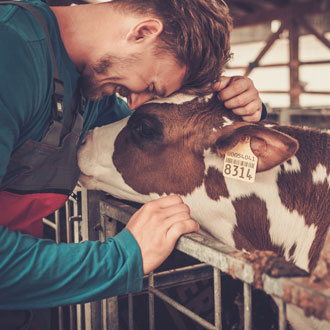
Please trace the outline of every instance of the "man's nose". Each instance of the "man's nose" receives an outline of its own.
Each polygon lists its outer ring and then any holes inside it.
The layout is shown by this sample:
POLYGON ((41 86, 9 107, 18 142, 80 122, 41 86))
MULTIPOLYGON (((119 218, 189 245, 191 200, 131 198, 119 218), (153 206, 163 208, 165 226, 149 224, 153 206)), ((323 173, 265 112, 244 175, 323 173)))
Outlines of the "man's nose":
POLYGON ((131 110, 134 110, 143 104, 150 100, 154 97, 154 94, 152 93, 131 93, 129 98, 127 100, 128 105, 131 110))

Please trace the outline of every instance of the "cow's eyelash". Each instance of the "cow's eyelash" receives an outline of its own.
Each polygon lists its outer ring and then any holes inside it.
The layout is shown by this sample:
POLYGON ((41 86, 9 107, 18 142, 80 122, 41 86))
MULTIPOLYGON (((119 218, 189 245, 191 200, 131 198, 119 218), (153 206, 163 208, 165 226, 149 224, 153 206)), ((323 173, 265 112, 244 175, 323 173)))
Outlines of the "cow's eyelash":
POLYGON ((154 83, 151 83, 148 88, 148 90, 151 94, 152 93, 156 95, 157 93, 155 89, 155 87, 154 83))

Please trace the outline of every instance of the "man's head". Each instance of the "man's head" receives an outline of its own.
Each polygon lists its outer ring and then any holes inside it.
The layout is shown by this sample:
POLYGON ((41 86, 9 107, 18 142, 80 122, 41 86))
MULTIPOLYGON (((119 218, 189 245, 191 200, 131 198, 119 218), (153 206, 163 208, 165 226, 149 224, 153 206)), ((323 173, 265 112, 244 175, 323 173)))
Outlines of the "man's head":
POLYGON ((229 36, 232 22, 227 7, 222 0, 114 0, 101 6, 111 6, 113 11, 124 18, 130 26, 122 36, 123 40, 115 46, 112 54, 105 52, 93 65, 85 67, 83 74, 86 78, 83 87, 89 96, 95 98, 116 92, 128 97, 128 102, 132 109, 156 96, 167 96, 178 90, 196 93, 209 92, 211 83, 217 81, 223 70, 225 63, 230 59, 230 49, 229 36))
POLYGON ((163 30, 159 35, 156 50, 160 56, 163 52, 172 54, 179 63, 186 66, 187 70, 182 88, 184 91, 189 90, 194 90, 199 91, 212 81, 216 81, 223 70, 225 64, 230 58, 230 44, 229 39, 232 21, 229 15, 228 8, 223 0, 113 0, 112 4, 118 8, 125 11, 132 11, 144 16, 148 15, 151 16, 155 15, 163 23, 163 30))

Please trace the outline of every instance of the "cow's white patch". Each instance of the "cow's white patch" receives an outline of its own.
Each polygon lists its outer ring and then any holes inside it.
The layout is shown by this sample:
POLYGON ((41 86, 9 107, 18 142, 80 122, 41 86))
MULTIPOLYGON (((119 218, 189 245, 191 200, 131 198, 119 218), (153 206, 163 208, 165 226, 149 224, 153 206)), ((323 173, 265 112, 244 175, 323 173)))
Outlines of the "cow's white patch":
POLYGON ((209 102, 209 100, 213 97, 213 93, 204 96, 200 96, 191 94, 186 94, 176 93, 172 95, 164 98, 156 98, 146 102, 146 104, 155 103, 159 103, 178 104, 183 104, 183 103, 191 101, 197 98, 199 103, 205 102, 209 102))
POLYGON ((301 166, 299 162, 299 161, 296 156, 293 156, 290 160, 290 161, 291 162, 287 161, 283 163, 284 171, 285 172, 300 172, 301 170, 301 166))
POLYGON ((145 103, 146 104, 155 103, 159 103, 178 104, 182 104, 186 102, 193 101, 191 100, 195 99, 199 97, 197 95, 193 95, 177 93, 165 98, 159 98, 153 99, 145 103))
POLYGON ((325 166, 321 164, 318 164, 312 173, 313 183, 317 184, 321 184, 327 181, 330 188, 330 173, 328 176, 327 174, 327 170, 325 166))
POLYGON ((200 102, 206 102, 206 103, 210 101, 210 100, 213 96, 214 94, 212 93, 207 95, 199 97, 198 100, 200 102))
POLYGON ((222 126, 223 127, 229 126, 233 124, 233 121, 228 118, 224 116, 223 115, 224 122, 222 126))
POLYGON ((263 126, 266 127, 270 128, 276 126, 273 124, 267 124, 263 126))
POLYGON ((128 118, 125 118, 120 121, 106 126, 95 128, 89 135, 85 144, 81 146, 78 152, 78 163, 80 168, 83 173, 80 178, 80 182, 88 189, 102 190, 110 193, 116 197, 135 201, 143 203, 147 201, 147 199, 137 193, 125 183, 121 175, 117 170, 113 163, 112 158, 114 151, 114 142, 118 134, 127 125, 128 118), (111 180, 109 180, 109 173, 111 173, 111 180))
POLYGON ((189 195, 182 197, 185 203, 189 204, 192 218, 196 220, 201 226, 201 228, 205 230, 220 241, 231 246, 235 245, 233 238, 232 233, 236 224, 236 215, 230 198, 222 198, 216 201, 209 198, 206 193, 204 183, 201 187, 197 188, 189 195))

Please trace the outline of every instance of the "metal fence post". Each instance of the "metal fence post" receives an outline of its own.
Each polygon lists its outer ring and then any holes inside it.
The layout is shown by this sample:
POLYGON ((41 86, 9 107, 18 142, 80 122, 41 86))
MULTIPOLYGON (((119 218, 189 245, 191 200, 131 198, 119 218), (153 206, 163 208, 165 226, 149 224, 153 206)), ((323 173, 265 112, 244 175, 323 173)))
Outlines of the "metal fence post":
MULTIPOLYGON (((86 240, 99 240, 99 233, 96 229, 100 222, 100 218, 99 203, 104 193, 97 191, 91 191, 84 189, 81 190, 82 208, 81 237, 83 241, 86 240)), ((101 306, 101 301, 94 302, 85 304, 85 322, 86 330, 101 330, 103 326, 102 327, 101 306)))

